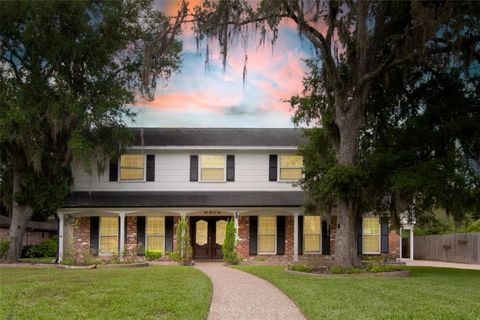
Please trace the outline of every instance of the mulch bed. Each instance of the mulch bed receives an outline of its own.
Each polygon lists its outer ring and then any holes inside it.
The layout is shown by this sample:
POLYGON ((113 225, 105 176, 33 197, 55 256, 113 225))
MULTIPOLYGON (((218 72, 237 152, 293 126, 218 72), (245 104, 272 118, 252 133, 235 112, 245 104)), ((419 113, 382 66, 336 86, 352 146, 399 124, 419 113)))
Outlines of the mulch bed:
POLYGON ((325 277, 336 276, 358 276, 381 277, 409 277, 411 273, 407 270, 397 270, 384 272, 380 272, 374 273, 375 272, 357 273, 334 273, 318 272, 320 271, 315 272, 315 270, 311 272, 303 272, 286 269, 284 271, 289 273, 302 275, 321 276, 325 277))

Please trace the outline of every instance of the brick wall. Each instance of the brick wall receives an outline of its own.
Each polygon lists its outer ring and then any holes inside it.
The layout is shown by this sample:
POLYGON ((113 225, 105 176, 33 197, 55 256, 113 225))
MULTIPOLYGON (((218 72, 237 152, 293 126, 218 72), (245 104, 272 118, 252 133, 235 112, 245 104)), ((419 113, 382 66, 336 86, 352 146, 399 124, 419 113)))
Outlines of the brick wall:
MULTIPOLYGON (((28 245, 37 245, 46 240, 56 235, 56 232, 42 231, 26 231, 23 238, 23 246, 28 245)), ((0 228, 0 240, 8 240, 9 230, 9 228, 2 228, 4 227, 0 228)))
POLYGON ((249 254, 249 217, 247 216, 241 216, 239 217, 238 226, 238 235, 239 239, 237 245, 237 251, 240 257, 243 258, 247 258, 249 254))
POLYGON ((285 255, 289 257, 293 257, 294 251, 294 217, 292 216, 286 216, 285 223, 285 255))
POLYGON ((78 217, 77 219, 75 228, 73 228, 74 238, 74 246, 75 256, 81 257, 85 257, 90 255, 90 217, 78 217))
POLYGON ((126 219, 126 232, 125 247, 127 255, 128 256, 132 256, 136 255, 137 251, 137 217, 132 216, 128 216, 124 219, 126 219))
POLYGON ((395 230, 390 230, 388 237, 389 241, 389 249, 388 256, 392 258, 399 258, 400 254, 400 241, 398 232, 395 230))
POLYGON ((334 255, 335 251, 335 241, 337 226, 337 219, 336 217, 332 217, 330 223, 330 255, 334 255))

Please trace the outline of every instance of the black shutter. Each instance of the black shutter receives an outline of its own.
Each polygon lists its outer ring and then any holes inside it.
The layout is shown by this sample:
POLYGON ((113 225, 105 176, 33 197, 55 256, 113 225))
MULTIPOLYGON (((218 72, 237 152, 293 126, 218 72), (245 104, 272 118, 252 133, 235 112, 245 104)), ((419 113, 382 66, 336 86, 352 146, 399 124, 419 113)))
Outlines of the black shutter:
POLYGON ((110 161, 109 172, 109 181, 118 181, 118 159, 117 157, 113 157, 110 161))
POLYGON ((269 155, 269 181, 277 181, 277 168, 278 156, 276 155, 269 155))
POLYGON ((298 251, 299 255, 302 255, 303 253, 303 236, 304 238, 303 231, 304 218, 303 216, 299 216, 298 219, 298 251))
POLYGON ((227 168, 226 177, 226 181, 235 181, 235 156, 233 155, 227 155, 227 168))
POLYGON ((90 217, 90 250, 92 255, 98 255, 99 247, 99 217, 90 217))
POLYGON ((250 216, 249 219, 249 255, 257 255, 257 242, 258 222, 258 217, 256 216, 250 216))
POLYGON ((117 221, 118 227, 118 236, 117 240, 118 238, 117 245, 118 251, 120 254, 120 245, 121 227, 120 222, 121 218, 119 216, 117 221))
POLYGON ((190 158, 190 180, 191 182, 195 182, 198 181, 198 156, 196 155, 191 155, 190 158))
POLYGON ((137 219, 137 255, 142 256, 145 254, 145 234, 146 218, 143 216, 138 216, 137 219))
POLYGON ((146 181, 155 181, 155 155, 147 155, 146 172, 146 181))
POLYGON ((284 255, 285 253, 285 216, 277 216, 277 255, 284 255))
POLYGON ((381 253, 388 253, 389 249, 388 232, 389 234, 388 221, 388 217, 382 217, 380 218, 381 226, 381 253))
POLYGON ((358 217, 360 218, 357 221, 357 253, 361 254, 363 251, 362 239, 363 237, 363 221, 362 217, 358 217))
POLYGON ((325 255, 329 255, 330 253, 330 234, 328 225, 326 221, 324 220, 323 219, 321 223, 322 231, 321 229, 322 235, 322 239, 321 244, 322 242, 322 254, 325 255))
POLYGON ((174 226, 173 216, 168 216, 166 217, 165 218, 165 248, 166 252, 173 252, 173 236, 174 230, 173 232, 174 226))

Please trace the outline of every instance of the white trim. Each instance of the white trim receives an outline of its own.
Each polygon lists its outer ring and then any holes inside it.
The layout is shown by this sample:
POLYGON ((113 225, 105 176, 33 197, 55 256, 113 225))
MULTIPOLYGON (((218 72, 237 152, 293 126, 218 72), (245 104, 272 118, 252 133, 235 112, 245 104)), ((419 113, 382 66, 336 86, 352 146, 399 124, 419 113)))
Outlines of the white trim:
POLYGON ((271 215, 267 216, 257 216, 257 255, 276 255, 277 253, 277 232, 278 216, 274 216, 271 215), (260 233, 259 235, 260 219, 262 217, 274 217, 275 219, 275 231, 274 240, 274 252, 260 252, 260 248, 259 250, 260 244, 260 233))
POLYGON ((148 218, 158 217, 163 218, 163 224, 164 224, 163 228, 164 232, 163 235, 164 241, 164 245, 162 253, 162 255, 164 255, 166 251, 166 231, 165 226, 166 228, 166 222, 165 220, 166 216, 146 216, 145 219, 145 232, 144 230, 145 236, 145 254, 147 250, 148 252, 148 232, 147 234, 148 226, 148 218))
POLYGON ((229 145, 223 146, 190 146, 184 145, 186 146, 132 146, 126 149, 129 150, 187 150, 297 150, 299 146, 227 146, 229 145))

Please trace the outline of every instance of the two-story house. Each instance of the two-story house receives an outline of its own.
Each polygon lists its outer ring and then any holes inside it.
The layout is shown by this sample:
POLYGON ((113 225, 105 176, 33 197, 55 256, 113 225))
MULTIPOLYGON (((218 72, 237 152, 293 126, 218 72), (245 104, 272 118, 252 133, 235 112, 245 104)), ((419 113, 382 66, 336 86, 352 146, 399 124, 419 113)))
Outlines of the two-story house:
MULTIPOLYGON (((145 250, 172 252, 176 247, 175 228, 181 216, 188 216, 194 259, 222 259, 221 245, 224 239, 227 219, 234 219, 238 232, 238 251, 242 258, 261 256, 268 259, 297 260, 303 256, 332 254, 335 231, 335 218, 329 224, 320 216, 304 215, 302 205, 304 194, 296 183, 302 176, 303 158, 297 154, 297 147, 305 140, 300 129, 243 129, 146 128, 133 130, 136 143, 117 159, 112 159, 109 168, 103 173, 86 173, 81 163, 73 163, 74 184, 72 193, 66 200, 64 208, 58 211, 60 222, 59 234, 60 238, 59 254, 60 260, 67 254, 86 255, 142 255, 145 250)), ((360 226, 359 249, 364 253, 398 255, 398 235, 389 232, 388 220, 372 216, 363 219, 360 226)))

